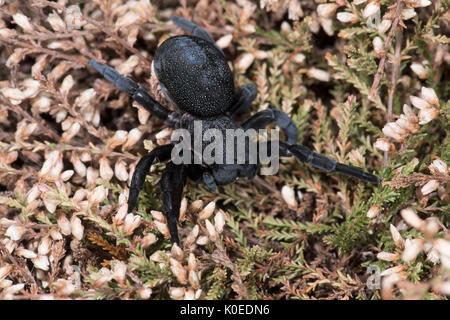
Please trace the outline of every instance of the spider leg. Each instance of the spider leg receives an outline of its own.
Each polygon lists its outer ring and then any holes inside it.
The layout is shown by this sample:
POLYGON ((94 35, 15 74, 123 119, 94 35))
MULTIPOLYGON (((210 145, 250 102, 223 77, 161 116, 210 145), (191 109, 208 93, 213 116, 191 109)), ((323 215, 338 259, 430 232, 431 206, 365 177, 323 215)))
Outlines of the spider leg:
POLYGON ((258 112, 248 119, 242 124, 243 129, 246 130, 251 128, 254 129, 261 129, 274 122, 282 129, 285 134, 287 138, 287 144, 292 145, 297 142, 298 134, 298 130, 295 124, 291 118, 287 114, 280 110, 271 108, 258 112))
POLYGON ((234 99, 235 103, 234 104, 227 113, 228 116, 233 116, 233 115, 241 113, 248 109, 251 105, 251 104, 256 97, 257 95, 257 88, 252 84, 246 84, 238 90, 239 91, 235 94, 234 99))
POLYGON ((164 208, 164 212, 167 220, 172 241, 179 244, 179 240, 177 227, 177 223, 179 216, 183 189, 186 182, 185 165, 176 165, 172 162, 169 162, 166 167, 161 180, 162 200, 164 208))
POLYGON ((178 16, 171 16, 170 18, 173 22, 174 23, 181 28, 186 32, 203 39, 209 42, 213 45, 225 56, 223 52, 216 44, 214 40, 210 34, 205 30, 199 26, 194 23, 183 18, 178 16))
POLYGON ((146 176, 148 173, 152 164, 159 162, 165 161, 170 159, 173 146, 172 143, 168 145, 160 146, 151 151, 151 152, 140 159, 136 167, 132 178, 129 192, 128 205, 128 212, 131 212, 135 207, 137 203, 138 197, 141 190, 143 189, 146 176))
POLYGON ((280 145, 280 156, 290 156, 294 155, 297 159, 308 164, 312 166, 323 170, 328 173, 335 172, 344 174, 355 178, 364 181, 374 184, 378 184, 381 180, 376 176, 372 174, 366 172, 357 167, 351 166, 336 162, 336 161, 325 156, 312 151, 308 148, 302 145, 289 145, 282 141, 279 141, 280 145))
POLYGON ((205 170, 203 173, 202 177, 204 182, 210 191, 214 191, 217 189, 217 185, 214 179, 214 176, 209 171, 205 170))
POLYGON ((102 74, 106 79, 114 84, 117 88, 119 90, 126 93, 134 100, 140 104, 150 112, 162 120, 166 120, 172 112, 168 109, 164 107, 155 100, 145 89, 140 86, 135 82, 129 78, 123 76, 119 73, 113 68, 106 65, 98 62, 94 60, 90 60, 89 63, 92 67, 102 74))

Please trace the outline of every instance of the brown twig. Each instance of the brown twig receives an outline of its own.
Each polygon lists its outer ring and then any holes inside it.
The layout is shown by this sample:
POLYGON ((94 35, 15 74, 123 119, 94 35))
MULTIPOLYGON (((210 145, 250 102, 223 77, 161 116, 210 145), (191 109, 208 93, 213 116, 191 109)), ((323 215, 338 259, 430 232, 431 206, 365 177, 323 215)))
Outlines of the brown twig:
POLYGON ((400 20, 403 7, 403 0, 397 0, 396 8, 394 16, 395 16, 394 20, 391 27, 390 31, 386 39, 384 50, 382 54, 374 81, 369 94, 369 99, 374 99, 378 95, 377 90, 383 74, 386 60, 391 43, 396 30, 400 20))
MULTIPOLYGON (((136 55, 143 63, 146 68, 151 69, 151 63, 136 49, 130 46, 126 41, 121 38, 114 32, 109 28, 94 20, 84 15, 83 17, 85 21, 94 26, 99 30, 106 34, 122 45, 126 49, 136 55)), ((36 3, 45 6, 49 6, 58 10, 63 10, 61 11, 66 12, 66 7, 61 5, 57 3, 44 0, 37 0, 36 3)))
MULTIPOLYGON (((388 101, 387 118, 387 122, 391 121, 393 110, 393 105, 396 86, 398 79, 398 72, 401 58, 402 38, 403 33, 401 29, 397 30, 396 40, 395 55, 393 63, 393 67, 391 75, 391 84, 388 90, 388 101)), ((388 160, 388 154, 387 150, 384 154, 384 164, 386 167, 388 160)))
POLYGON ((0 35, 0 41, 11 45, 16 47, 20 47, 29 49, 31 53, 35 52, 47 54, 58 58, 74 62, 78 64, 84 65, 88 65, 88 59, 84 57, 80 56, 69 55, 59 52, 55 50, 48 49, 41 47, 39 47, 29 43, 13 39, 2 37, 0 35))
POLYGON ((42 118, 38 117, 40 121, 37 121, 36 117, 38 116, 33 117, 29 114, 22 108, 18 105, 13 105, 1 92, 0 94, 0 98, 2 102, 6 104, 6 108, 20 115, 25 119, 32 123, 36 123, 44 134, 58 141, 60 137, 57 133, 50 129, 45 125, 45 123, 42 118))

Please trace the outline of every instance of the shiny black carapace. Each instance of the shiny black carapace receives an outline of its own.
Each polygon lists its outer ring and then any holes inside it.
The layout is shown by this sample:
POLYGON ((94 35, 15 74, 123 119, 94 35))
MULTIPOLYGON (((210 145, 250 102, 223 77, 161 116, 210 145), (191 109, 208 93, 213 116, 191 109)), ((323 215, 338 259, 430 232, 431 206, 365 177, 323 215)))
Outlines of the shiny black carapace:
MULTIPOLYGON (((121 75, 114 69, 91 59, 90 65, 97 70, 120 90, 126 93, 150 112, 175 129, 183 128, 193 133, 195 121, 201 121, 203 130, 214 128, 224 132, 228 129, 261 129, 273 123, 280 127, 286 136, 286 141, 279 141, 279 156, 294 156, 301 161, 328 172, 339 172, 370 183, 376 184, 380 182, 379 178, 356 167, 344 165, 322 155, 316 153, 304 146, 296 144, 298 132, 294 122, 283 111, 272 108, 258 112, 240 124, 233 120, 232 116, 246 110, 255 98, 257 93, 256 87, 249 83, 235 92, 233 76, 221 49, 217 47, 212 37, 204 30, 195 24, 180 17, 174 16, 170 19, 190 35, 175 36, 166 40, 157 49, 153 59, 152 69, 166 98, 179 109, 174 112, 161 105, 134 81, 121 75)), ((209 189, 214 190, 220 185, 228 184, 240 177, 254 178, 260 168, 260 164, 204 164, 176 164, 170 161, 174 143, 158 147, 140 159, 133 174, 129 194, 128 209, 130 213, 137 204, 138 196, 144 185, 145 179, 153 163, 168 161, 161 180, 162 200, 172 240, 179 243, 177 224, 184 185, 187 177, 195 181, 202 178, 209 189)))

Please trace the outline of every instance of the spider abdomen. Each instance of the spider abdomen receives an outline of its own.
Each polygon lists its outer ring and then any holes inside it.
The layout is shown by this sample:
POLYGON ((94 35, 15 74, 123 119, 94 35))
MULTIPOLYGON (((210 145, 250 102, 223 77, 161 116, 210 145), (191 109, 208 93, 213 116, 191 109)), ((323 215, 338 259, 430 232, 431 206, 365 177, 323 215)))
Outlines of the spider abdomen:
POLYGON ((214 117, 225 113, 231 106, 233 102, 234 86, 232 73, 222 53, 211 43, 198 37, 185 35, 172 37, 163 42, 156 51, 153 64, 155 73, 163 90, 170 100, 182 110, 201 118, 214 117))

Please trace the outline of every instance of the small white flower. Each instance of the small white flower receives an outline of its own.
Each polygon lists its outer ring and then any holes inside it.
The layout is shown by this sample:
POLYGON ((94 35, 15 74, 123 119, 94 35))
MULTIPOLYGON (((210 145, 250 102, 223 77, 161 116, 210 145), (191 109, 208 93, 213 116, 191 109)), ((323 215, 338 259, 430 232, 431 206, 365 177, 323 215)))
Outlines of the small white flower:
POLYGON ((425 223, 424 222, 411 208, 404 208, 406 209, 402 209, 400 213, 403 219, 411 226, 418 230, 421 230, 424 226, 425 223))
POLYGON ((439 182, 435 180, 429 180, 421 189, 421 191, 423 195, 427 195, 438 189, 439 185, 439 182))
POLYGON ((209 218, 213 213, 215 209, 215 202, 209 202, 205 207, 199 214, 199 219, 201 220, 205 220, 209 218))
POLYGON ((330 18, 333 16, 337 8, 337 5, 333 3, 327 3, 323 4, 319 4, 317 7, 317 13, 319 17, 330 18))
POLYGON ((17 241, 21 239, 25 231, 25 227, 21 225, 18 224, 14 224, 7 228, 5 235, 14 241, 17 241))
POLYGON ((402 17, 403 20, 407 20, 412 18, 417 15, 414 9, 415 8, 406 8, 408 9, 403 9, 401 13, 402 17))
POLYGON ((28 17, 24 15, 21 13, 17 13, 13 15, 13 19, 15 23, 21 27, 24 31, 28 33, 32 33, 34 30, 34 28, 30 22, 28 17))
POLYGON ((340 22, 345 23, 353 23, 357 21, 358 17, 356 14, 348 12, 341 12, 337 13, 337 18, 340 22))
POLYGON ((372 1, 367 5, 363 11, 363 17, 366 18, 374 16, 380 12, 380 3, 375 1, 372 1))
POLYGON ((290 209, 296 210, 298 206, 298 203, 296 199, 295 198, 295 193, 293 188, 289 186, 286 185, 282 187, 281 193, 284 200, 288 205, 290 209))
POLYGON ((438 107, 440 106, 439 101, 439 99, 436 94, 433 88, 422 87, 421 90, 421 97, 427 101, 428 102, 438 107))

